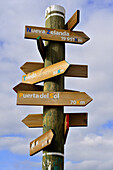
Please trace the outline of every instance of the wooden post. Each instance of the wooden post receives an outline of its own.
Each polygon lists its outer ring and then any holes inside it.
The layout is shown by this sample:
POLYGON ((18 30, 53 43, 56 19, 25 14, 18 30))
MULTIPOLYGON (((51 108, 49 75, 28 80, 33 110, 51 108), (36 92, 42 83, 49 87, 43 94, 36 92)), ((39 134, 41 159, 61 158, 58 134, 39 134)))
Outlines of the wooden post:
MULTIPOLYGON (((43 108, 43 133, 45 133, 51 129, 53 130, 55 135, 53 140, 52 145, 48 146, 47 148, 43 150, 43 155, 42 168, 43 170, 50 169, 54 169, 63 170, 64 168, 64 113, 64 109, 61 105, 61 107, 57 107, 45 106, 43 108)), ((65 12, 64 8, 58 5, 52 5, 46 9, 46 13, 45 15, 46 19, 45 24, 47 28, 64 29, 65 27, 65 12)), ((46 50, 45 61, 44 66, 46 67, 55 63, 65 60, 65 44, 62 42, 58 42, 46 41, 45 46, 46 44, 46 50)), ((45 81, 44 84, 44 90, 45 92, 49 91, 52 92, 63 91, 64 89, 64 76, 62 75, 55 77, 45 81)))

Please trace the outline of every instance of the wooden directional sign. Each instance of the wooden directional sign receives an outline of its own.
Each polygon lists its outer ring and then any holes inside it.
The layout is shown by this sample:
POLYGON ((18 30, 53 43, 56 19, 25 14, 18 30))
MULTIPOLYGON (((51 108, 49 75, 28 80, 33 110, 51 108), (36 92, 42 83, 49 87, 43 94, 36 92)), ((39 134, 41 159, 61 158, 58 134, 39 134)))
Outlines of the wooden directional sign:
POLYGON ((50 28, 38 27, 29 26, 25 26, 25 38, 33 39, 37 39, 37 37, 41 36, 41 39, 44 40, 49 40, 54 41, 65 42, 69 43, 82 44, 89 40, 89 37, 83 32, 77 31, 73 31, 61 29, 54 29, 50 28))
MULTIPOLYGON (((13 89, 16 93, 20 91, 43 91, 43 86, 39 85, 35 85, 24 83, 20 83, 13 88, 13 89)), ((64 89, 65 92, 74 92, 74 90, 64 89)))
POLYGON ((77 126, 75 127, 87 126, 88 114, 89 113, 72 113, 70 114, 69 115, 69 127, 74 127, 77 126))
POLYGON ((27 62, 21 66, 20 69, 26 74, 30 73, 39 69, 44 68, 44 63, 34 62, 27 62))
POLYGON ((74 28, 79 22, 80 11, 78 9, 74 14, 69 20, 66 24, 65 27, 67 30, 71 30, 71 32, 74 28))
POLYGON ((17 94, 17 105, 28 105, 45 106, 85 106, 92 101, 92 98, 89 96, 84 92, 51 92, 35 91, 19 91, 17 94))
POLYGON ((30 143, 30 156, 32 156, 42 150, 46 147, 50 145, 54 136, 54 134, 52 130, 50 128, 50 130, 36 139, 31 142, 30 143))
POLYGON ((43 91, 43 86, 38 85, 34 85, 25 83, 20 83, 14 87, 13 90, 17 93, 19 91, 43 91))
MULTIPOLYGON (((88 76, 88 66, 86 65, 77 65, 71 64, 64 74, 64 76, 71 77, 76 77, 87 78, 88 76)), ((44 63, 32 62, 27 62, 22 66, 20 67, 23 72, 27 74, 31 72, 35 71, 44 67, 44 63)))
POLYGON ((31 84, 35 84, 37 83, 53 77, 57 76, 62 74, 66 71, 70 64, 64 60, 63 61, 56 63, 47 67, 45 67, 41 69, 35 71, 27 74, 22 77, 22 82, 25 83, 31 84))
POLYGON ((27 117, 22 120, 23 123, 30 128, 43 127, 43 114, 29 114, 27 117))
MULTIPOLYGON (((87 121, 88 113, 64 113, 65 115, 65 119, 67 114, 68 116, 69 114, 69 127, 76 127, 87 126, 87 121)), ((43 114, 30 114, 22 120, 23 123, 30 128, 36 128, 43 127, 43 114)))
POLYGON ((69 68, 64 74, 64 76, 69 77, 76 77, 87 78, 88 76, 88 66, 86 65, 75 65, 71 64, 69 67, 69 68))

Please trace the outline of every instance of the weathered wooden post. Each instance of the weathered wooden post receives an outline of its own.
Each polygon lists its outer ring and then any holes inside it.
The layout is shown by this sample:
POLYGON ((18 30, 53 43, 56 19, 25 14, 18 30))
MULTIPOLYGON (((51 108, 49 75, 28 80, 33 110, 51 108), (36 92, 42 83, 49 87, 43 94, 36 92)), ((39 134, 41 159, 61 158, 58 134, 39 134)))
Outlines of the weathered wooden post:
MULTIPOLYGON (((64 168, 64 113, 64 108, 63 106, 59 107, 49 106, 44 106, 43 111, 43 133, 47 132, 49 129, 53 129, 53 130, 55 134, 55 138, 53 141, 52 145, 43 151, 43 155, 42 168, 43 170, 48 169, 55 169, 60 170, 64 168)), ((46 10, 45 16, 46 18, 45 24, 47 28, 63 29, 64 29, 65 25, 65 12, 64 8, 58 5, 53 5, 49 7, 46 10)), ((46 67, 53 64, 63 60, 65 60, 65 46, 64 42, 58 42, 46 41, 45 46, 46 44, 45 68, 46 67)), ((52 92, 63 91, 64 89, 64 77, 65 76, 61 75, 60 76, 49 79, 44 82, 44 91, 47 92, 52 92)), ((57 36, 58 33, 54 31, 53 34, 53 36, 57 36)), ((49 29, 48 30, 48 35, 49 33, 49 29)))

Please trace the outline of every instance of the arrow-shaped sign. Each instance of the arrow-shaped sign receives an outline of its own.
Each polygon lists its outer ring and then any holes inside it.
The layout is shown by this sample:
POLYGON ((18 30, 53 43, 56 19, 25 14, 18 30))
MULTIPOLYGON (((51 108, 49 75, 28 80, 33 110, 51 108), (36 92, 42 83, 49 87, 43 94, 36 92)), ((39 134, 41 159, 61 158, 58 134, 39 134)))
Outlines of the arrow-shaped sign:
MULTIPOLYGON (((70 64, 68 68, 64 74, 64 76, 71 77, 76 77, 87 78, 88 76, 88 66, 86 65, 78 65, 70 64)), ((44 63, 34 62, 26 62, 25 64, 20 67, 23 72, 27 74, 42 68, 44 68, 44 63)))
POLYGON ((65 27, 67 30, 71 30, 71 32, 74 28, 79 22, 80 15, 80 11, 78 9, 69 20, 66 24, 65 27))
POLYGON ((20 83, 14 87, 13 90, 17 93, 19 91, 43 91, 43 86, 37 85, 33 85, 35 84, 31 85, 33 84, 22 83, 20 83))
MULTIPOLYGON (((69 115, 69 127, 76 127, 87 126, 87 121, 88 113, 63 113, 66 115, 64 116, 69 115)), ((23 123, 30 128, 36 128, 43 127, 43 114, 30 114, 22 120, 23 123)))
POLYGON ((42 68, 44 68, 44 63, 36 62, 27 62, 23 64, 20 68, 25 74, 27 74, 42 68))
POLYGON ((17 105, 28 105, 45 106, 85 106, 92 101, 92 98, 89 96, 84 92, 48 92, 38 91, 40 92, 36 91, 19 91, 17 94, 17 105))
POLYGON ((50 130, 36 139, 31 142, 30 143, 30 156, 32 156, 40 151, 51 144, 52 140, 54 136, 54 134, 52 130, 50 128, 50 130))
POLYGON ((42 40, 49 40, 54 41, 65 42, 69 43, 82 44, 89 40, 89 37, 83 32, 77 31, 73 31, 61 29, 55 29, 49 28, 39 27, 29 26, 25 26, 25 38, 34 39, 38 39, 36 38, 40 36, 42 40))
POLYGON ((25 83, 31 84, 35 84, 37 83, 53 77, 57 76, 62 74, 66 71, 70 64, 64 60, 63 61, 56 63, 47 67, 45 67, 41 69, 35 71, 27 74, 23 76, 22 77, 22 82, 25 83))
MULTIPOLYGON (((43 87, 45 86, 37 85, 33 85, 35 84, 31 85, 33 84, 22 83, 18 83, 20 84, 16 85, 13 89, 16 93, 20 91, 43 91, 43 87)), ((72 92, 75 90, 64 89, 65 92, 72 92)))

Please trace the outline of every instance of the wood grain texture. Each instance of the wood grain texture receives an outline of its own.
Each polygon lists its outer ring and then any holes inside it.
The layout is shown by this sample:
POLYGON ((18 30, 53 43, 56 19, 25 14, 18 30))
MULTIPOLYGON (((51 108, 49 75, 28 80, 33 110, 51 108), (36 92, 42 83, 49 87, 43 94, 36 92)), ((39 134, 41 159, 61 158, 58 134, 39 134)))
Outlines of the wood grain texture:
POLYGON ((35 71, 44 67, 44 63, 34 62, 27 62, 23 64, 20 68, 25 74, 27 74, 31 72, 35 71))
MULTIPOLYGON (((44 86, 39 85, 35 85, 24 83, 20 83, 13 88, 13 89, 16 93, 20 91, 43 91, 44 86)), ((66 92, 75 92, 75 90, 65 89, 63 90, 66 92)))
MULTIPOLYGON (((65 118, 64 129, 64 134, 66 134, 66 115, 69 115, 69 127, 78 127, 87 126, 88 114, 89 113, 64 113, 65 118)), ((30 114, 22 120, 23 123, 30 128, 39 128, 43 127, 43 114, 30 114)))
POLYGON ((21 91, 17 93, 17 105, 34 105, 39 106, 37 105, 42 106, 85 106, 92 101, 92 98, 89 96, 84 92, 44 92, 38 91, 40 92, 32 91, 21 91))
POLYGON ((84 32, 78 31, 72 31, 61 29, 54 29, 50 28, 38 27, 29 26, 25 26, 25 38, 33 39, 37 39, 37 37, 41 36, 41 39, 44 40, 56 41, 61 42, 69 43, 82 44, 88 41, 89 39, 89 38, 84 32))
POLYGON ((43 86, 38 85, 34 85, 25 83, 20 83, 14 87, 13 90, 17 93, 19 91, 43 91, 43 86))
POLYGON ((88 66, 86 65, 77 65, 71 64, 69 68, 70 69, 66 69, 68 70, 64 73, 64 76, 69 77, 76 77, 87 78, 88 76, 88 66))
MULTIPOLYGON (((80 65, 70 64, 70 65, 64 74, 64 76, 71 77, 76 77, 87 78, 88 76, 88 66, 86 65, 80 65)), ((23 72, 27 74, 28 73, 38 70, 40 67, 40 69, 44 67, 44 63, 41 63, 35 62, 36 63, 32 62, 26 62, 21 68, 23 72)))
POLYGON ((35 84, 37 83, 53 77, 57 76, 62 74, 66 71, 70 64, 64 60, 62 61, 49 66, 35 71, 27 74, 23 76, 22 77, 22 82, 25 83, 31 84, 35 84))
POLYGON ((66 24, 65 27, 67 30, 71 30, 72 31, 79 22, 80 15, 80 11, 78 9, 69 20, 66 24))
POLYGON ((36 139, 31 142, 30 143, 30 156, 32 156, 40 151, 44 148, 50 145, 54 136, 54 134, 52 130, 50 128, 50 130, 36 139))
POLYGON ((30 128, 43 127, 43 114, 29 114, 27 117, 22 120, 23 123, 30 128))
POLYGON ((73 127, 77 126, 78 127, 87 126, 88 114, 89 113, 72 113, 70 114, 69 115, 69 127, 73 127))
MULTIPOLYGON (((44 133, 50 129, 53 129, 55 134, 55 137, 51 146, 43 150, 43 155, 44 153, 43 160, 43 161, 46 165, 47 159, 50 163, 51 161, 51 169, 55 169, 54 165, 58 166, 59 169, 63 169, 64 165, 64 158, 60 156, 56 155, 47 156, 47 153, 52 152, 58 152, 63 154, 64 152, 64 120, 63 107, 44 106, 43 109, 43 133, 44 133), (59 167, 59 158, 62 162, 59 167)), ((50 41, 45 41, 46 51, 46 55, 45 60, 44 67, 57 63, 63 60, 65 60, 65 44, 64 42, 50 41)), ((52 78, 44 81, 44 90, 45 92, 54 91, 64 91, 64 76, 62 73, 62 75, 55 77, 52 78)), ((50 18, 46 19, 45 26, 48 28, 58 29, 62 29, 64 28, 64 24, 65 22, 63 17, 57 16, 53 15, 55 16, 49 17, 50 18)), ((42 166, 42 169, 44 170, 49 168, 45 166, 43 166, 44 164, 42 166)))

